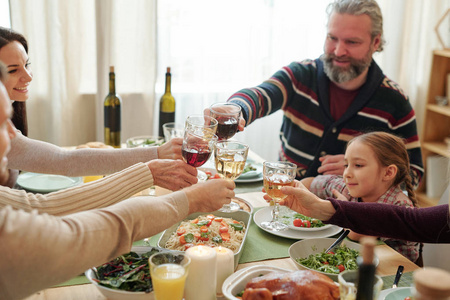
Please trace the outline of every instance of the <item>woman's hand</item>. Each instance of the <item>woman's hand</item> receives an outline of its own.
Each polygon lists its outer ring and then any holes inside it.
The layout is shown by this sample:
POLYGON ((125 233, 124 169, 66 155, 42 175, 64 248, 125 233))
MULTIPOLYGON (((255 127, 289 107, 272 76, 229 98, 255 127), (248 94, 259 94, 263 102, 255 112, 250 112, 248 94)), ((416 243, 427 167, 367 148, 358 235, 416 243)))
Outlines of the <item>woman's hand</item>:
POLYGON ((182 159, 181 151, 183 140, 183 138, 172 138, 171 140, 158 147, 158 159, 171 159, 175 160, 178 159, 182 159))
MULTIPOLYGON (((284 205, 297 212, 305 215, 311 217, 316 218, 320 220, 325 221, 329 220, 334 213, 335 213, 335 209, 329 201, 321 199, 309 191, 301 182, 296 180, 293 187, 288 187, 288 186, 281 188, 281 192, 288 195, 285 199, 280 201, 280 205, 284 205)), ((271 199, 267 194, 263 196, 265 200, 271 200, 271 199)))
POLYGON ((232 180, 220 179, 214 179, 194 185, 185 189, 186 194, 189 200, 189 213, 200 212, 209 212, 217 210, 225 204, 229 204, 231 200, 235 195, 234 190, 235 184, 232 180))
POLYGON ((167 189, 174 191, 190 186, 198 182, 197 175, 197 169, 194 167, 187 164, 181 160, 156 159, 147 163, 148 166, 151 172, 154 180, 154 184, 167 189))

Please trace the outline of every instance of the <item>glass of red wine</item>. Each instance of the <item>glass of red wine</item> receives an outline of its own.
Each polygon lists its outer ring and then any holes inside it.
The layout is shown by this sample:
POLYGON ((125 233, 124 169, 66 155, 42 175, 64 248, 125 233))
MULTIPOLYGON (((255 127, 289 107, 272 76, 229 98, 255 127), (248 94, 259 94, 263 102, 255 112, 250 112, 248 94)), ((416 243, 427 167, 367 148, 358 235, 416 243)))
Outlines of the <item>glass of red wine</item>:
MULTIPOLYGON (((214 146, 218 139, 216 135, 207 129, 202 130, 198 129, 194 129, 190 128, 185 130, 182 147, 182 156, 185 162, 190 165, 196 168, 201 166, 208 161, 214 149, 214 146)), ((207 179, 207 175, 203 172, 199 172, 198 175, 199 180, 205 181, 207 179)))
POLYGON ((210 111, 211 117, 215 118, 218 122, 216 134, 220 140, 227 140, 234 136, 238 130, 238 126, 241 113, 241 108, 239 105, 229 102, 223 102, 221 103, 216 103, 210 106, 210 111))

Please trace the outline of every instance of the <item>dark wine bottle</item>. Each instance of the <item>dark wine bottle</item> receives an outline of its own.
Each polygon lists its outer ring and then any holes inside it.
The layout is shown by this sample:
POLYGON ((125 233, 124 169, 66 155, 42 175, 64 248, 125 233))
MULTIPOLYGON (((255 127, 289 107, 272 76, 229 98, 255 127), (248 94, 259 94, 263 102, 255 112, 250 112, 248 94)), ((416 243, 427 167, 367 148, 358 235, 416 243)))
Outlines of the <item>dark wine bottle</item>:
POLYGON ((104 101, 104 139, 106 145, 110 145, 116 148, 121 148, 121 107, 122 101, 120 97, 116 92, 115 87, 115 77, 114 66, 110 66, 109 79, 109 93, 106 97, 104 101))
POLYGON ((175 122, 175 100, 171 93, 171 70, 168 66, 165 77, 165 94, 161 97, 160 102, 159 128, 159 136, 164 137, 163 128, 164 123, 175 122))
POLYGON ((359 263, 358 272, 358 276, 357 291, 356 300, 373 300, 374 295, 374 291, 375 277, 376 267, 374 263, 374 248, 376 245, 376 239, 373 237, 363 237, 360 242, 362 245, 362 259, 359 263))

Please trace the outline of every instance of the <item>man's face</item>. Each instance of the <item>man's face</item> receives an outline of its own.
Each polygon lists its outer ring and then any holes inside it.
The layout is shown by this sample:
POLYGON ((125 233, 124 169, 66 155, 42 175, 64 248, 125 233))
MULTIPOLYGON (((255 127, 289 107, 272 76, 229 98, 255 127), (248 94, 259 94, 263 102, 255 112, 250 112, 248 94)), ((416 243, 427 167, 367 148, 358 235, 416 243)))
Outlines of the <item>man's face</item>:
POLYGON ((371 35, 372 23, 369 16, 365 15, 354 16, 354 15, 333 13, 329 19, 328 28, 328 32, 324 47, 324 54, 321 59, 324 61, 325 72, 332 81, 338 83, 346 82, 356 78, 369 68, 372 60, 372 55, 380 45, 380 35, 372 39, 371 35))
POLYGON ((10 152, 11 139, 16 136, 15 129, 10 119, 13 112, 10 100, 4 86, 0 81, 0 181, 5 182, 9 174, 7 166, 7 160, 6 155, 10 152))

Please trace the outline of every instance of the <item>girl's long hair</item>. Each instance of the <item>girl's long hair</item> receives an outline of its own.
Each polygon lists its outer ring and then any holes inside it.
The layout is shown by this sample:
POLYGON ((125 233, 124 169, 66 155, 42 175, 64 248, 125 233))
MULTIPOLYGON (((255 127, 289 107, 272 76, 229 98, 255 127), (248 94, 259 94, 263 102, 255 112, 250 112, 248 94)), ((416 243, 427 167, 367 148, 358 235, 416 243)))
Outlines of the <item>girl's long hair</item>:
POLYGON ((358 141, 370 147, 374 152, 380 164, 386 167, 390 165, 396 165, 398 169, 393 185, 397 185, 404 184, 409 197, 415 206, 417 206, 417 201, 414 189, 412 184, 412 180, 408 153, 403 140, 395 135, 385 132, 369 132, 356 137, 349 141, 347 146, 353 142, 358 141))

